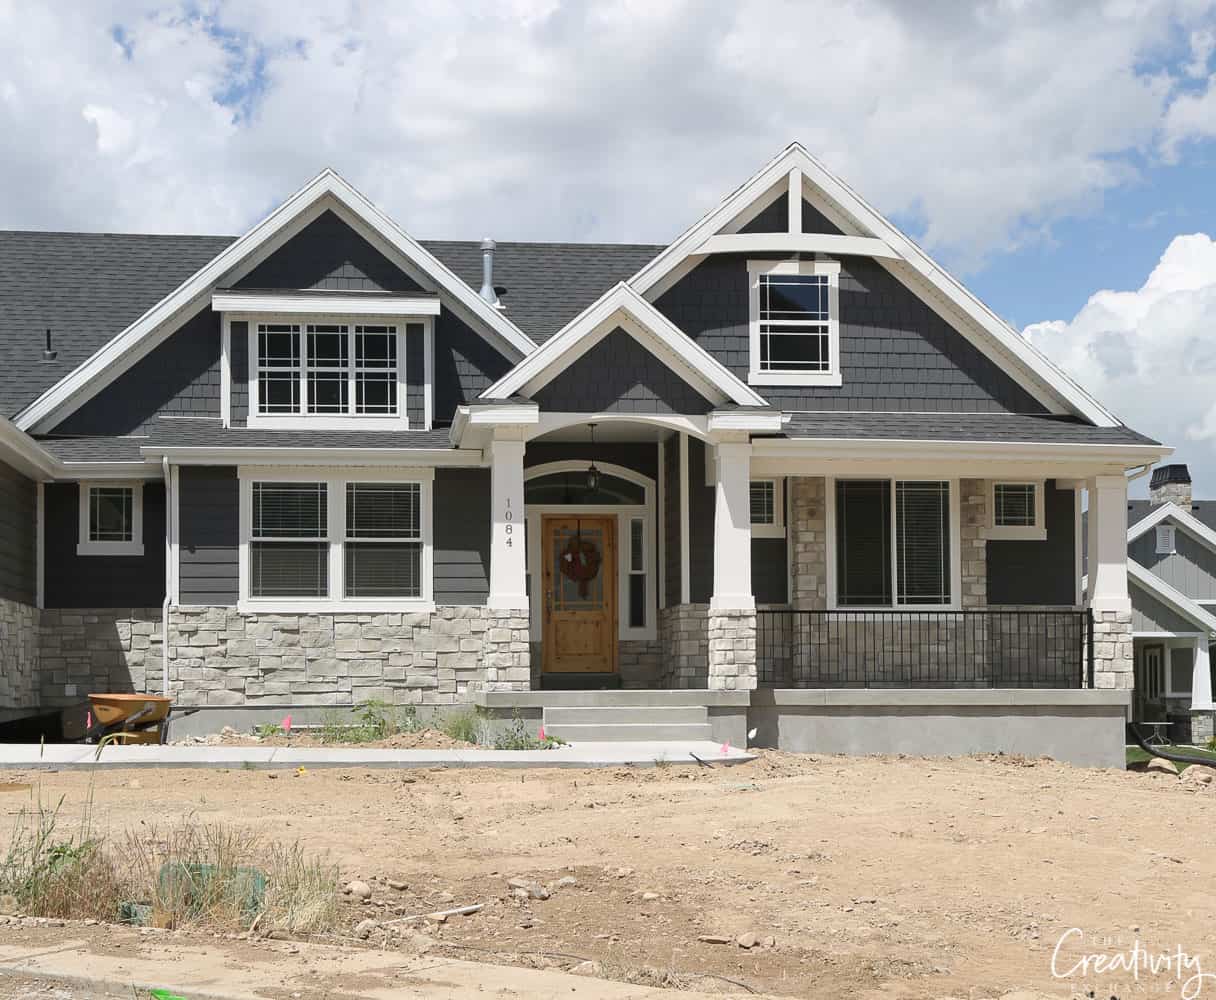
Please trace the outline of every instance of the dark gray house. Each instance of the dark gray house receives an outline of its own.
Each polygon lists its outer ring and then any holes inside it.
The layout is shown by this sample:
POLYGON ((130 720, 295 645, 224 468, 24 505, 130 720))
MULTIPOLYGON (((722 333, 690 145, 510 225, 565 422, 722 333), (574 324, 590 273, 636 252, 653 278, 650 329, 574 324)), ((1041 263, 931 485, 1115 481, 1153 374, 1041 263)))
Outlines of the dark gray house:
POLYGON ((795 143, 667 246, 419 242, 328 169, 240 238, 14 232, 0 233, 0 390, 4 536, 0 707, 10 714, 74 703, 94 689, 163 691, 217 719, 383 700, 441 707, 465 702, 592 726, 576 709, 622 709, 735 737, 755 724, 762 740, 797 748, 918 748, 1006 748, 1106 760, 1133 681, 1126 539, 1126 472, 1155 463, 1171 450, 1131 430, 1052 365, 845 184, 795 143), (1078 589, 1083 490, 1096 560, 1087 602, 1078 589))

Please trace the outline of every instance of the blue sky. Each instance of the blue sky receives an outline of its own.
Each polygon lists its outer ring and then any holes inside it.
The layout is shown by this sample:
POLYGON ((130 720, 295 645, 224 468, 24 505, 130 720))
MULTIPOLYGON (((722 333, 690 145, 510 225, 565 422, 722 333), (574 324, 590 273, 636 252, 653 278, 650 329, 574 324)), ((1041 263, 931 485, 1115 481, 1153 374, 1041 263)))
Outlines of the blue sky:
POLYGON ((793 0, 503 0, 492 5, 429 0, 241 0, 101 0, 88 4, 0 5, 1 227, 223 233, 241 232, 324 166, 332 165, 417 237, 663 242, 682 230, 791 140, 798 139, 911 234, 1035 344, 1132 425, 1177 446, 1200 488, 1216 498, 1216 265, 1216 177, 1216 0, 981 0, 967 5, 841 0, 825 20, 818 5, 793 0))

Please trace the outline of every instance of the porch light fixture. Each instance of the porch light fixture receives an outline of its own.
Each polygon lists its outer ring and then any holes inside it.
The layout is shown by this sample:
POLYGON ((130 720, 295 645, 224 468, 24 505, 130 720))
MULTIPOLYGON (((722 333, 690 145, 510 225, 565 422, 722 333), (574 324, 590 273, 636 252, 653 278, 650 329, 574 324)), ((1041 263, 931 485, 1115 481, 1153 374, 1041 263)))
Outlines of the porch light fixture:
MULTIPOLYGON (((595 464, 593 457, 586 474, 586 484, 588 492, 593 493, 598 489, 600 478, 600 473, 595 464)), ((595 444, 594 439, 595 423, 588 424, 590 432, 590 449, 593 456, 594 448, 595 444)))

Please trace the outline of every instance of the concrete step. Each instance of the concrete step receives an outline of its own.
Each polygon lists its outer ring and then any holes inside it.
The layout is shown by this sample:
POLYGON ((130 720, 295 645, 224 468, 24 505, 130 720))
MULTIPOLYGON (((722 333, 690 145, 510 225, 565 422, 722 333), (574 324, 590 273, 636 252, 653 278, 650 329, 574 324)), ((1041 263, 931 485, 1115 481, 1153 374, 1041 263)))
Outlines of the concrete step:
POLYGON ((545 733, 572 743, 589 742, 646 741, 707 741, 712 739, 710 723, 638 723, 570 724, 545 725, 545 733))
POLYGON ((551 706, 544 709, 545 726, 623 723, 645 724, 698 724, 707 722, 707 710, 705 706, 690 705, 658 706, 551 706))

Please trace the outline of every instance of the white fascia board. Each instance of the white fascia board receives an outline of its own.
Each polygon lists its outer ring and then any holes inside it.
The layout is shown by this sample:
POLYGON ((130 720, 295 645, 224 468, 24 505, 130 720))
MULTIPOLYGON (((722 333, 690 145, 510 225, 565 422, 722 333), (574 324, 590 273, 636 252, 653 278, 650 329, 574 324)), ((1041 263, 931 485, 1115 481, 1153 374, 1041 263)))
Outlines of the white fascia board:
POLYGON ((140 451, 150 458, 168 457, 174 465, 212 465, 311 466, 399 467, 407 465, 425 468, 476 467, 483 464, 481 450, 398 448, 324 448, 290 447, 204 447, 146 446, 140 451))
POLYGON ((163 472, 161 466, 150 461, 144 462, 64 462, 55 478, 71 480, 124 480, 159 480, 163 478, 163 472))
POLYGON ((34 479, 51 478, 62 473, 62 463, 53 455, 47 451, 36 441, 20 430, 8 419, 0 417, 0 454, 6 462, 22 473, 34 479))
POLYGON ((240 314, 357 315, 364 316, 438 316, 440 312, 440 300, 434 296, 386 296, 371 294, 269 293, 225 291, 212 293, 211 304, 213 311, 240 314))
POLYGON ((1155 508, 1145 517, 1128 529, 1128 543, 1144 534, 1166 518, 1171 518, 1183 529, 1211 550, 1216 552, 1216 532, 1200 521, 1189 512, 1171 502, 1167 502, 1155 508))
POLYGON ((1209 633, 1216 633, 1216 617, 1173 587, 1161 578, 1134 560, 1128 558, 1127 565, 1128 577, 1143 589, 1209 633))
POLYGON ((894 260, 902 262, 978 328, 995 347, 1050 392, 1064 408, 1100 426, 1119 426, 1117 419, 939 265, 912 240, 880 214, 855 191, 811 155, 801 144, 795 141, 628 280, 629 285, 644 295, 662 284, 666 277, 690 258, 702 253, 701 246, 716 234, 752 200, 797 168, 805 185, 831 199, 849 218, 858 235, 877 239, 894 252, 894 260))
POLYGON ((866 237, 830 234, 777 233, 716 234, 705 240, 695 251, 698 256, 719 253, 818 253, 859 256, 884 259, 901 259, 899 254, 881 239, 866 237))
POLYGON ((480 405, 467 408, 467 422, 472 425, 491 426, 514 425, 533 425, 539 422, 539 406, 534 403, 516 403, 512 402, 500 405, 486 406, 480 405))
POLYGON ((784 421, 784 417, 780 410, 765 412, 723 410, 714 410, 708 414, 708 428, 709 432, 720 431, 746 431, 758 433, 774 433, 780 431, 784 421))
POLYGON ((95 393, 125 370, 124 359, 145 338, 180 314, 186 307, 202 298, 244 259, 272 240, 323 197, 329 196, 361 219, 398 252, 430 276, 467 312, 486 325, 522 356, 534 351, 537 345, 504 316, 331 169, 327 168, 247 232, 18 414, 13 423, 22 430, 34 428, 63 409, 92 386, 95 393))
POLYGON ((642 335, 652 342, 650 346, 657 345, 684 364, 721 393, 723 397, 741 405, 766 407, 767 402, 627 285, 619 282, 480 396, 484 399, 504 398, 519 392, 526 386, 542 386, 580 357, 603 335, 602 326, 619 312, 635 321, 636 326, 627 331, 637 339, 642 335))
POLYGON ((1152 460, 1164 450, 1167 455, 1173 450, 1155 445, 1111 445, 1107 444, 1010 442, 1006 441, 818 438, 775 438, 754 442, 754 454, 772 457, 791 457, 810 456, 824 458, 850 457, 916 459, 939 457, 954 460, 973 458, 1006 458, 1010 460, 1058 460, 1062 458, 1075 458, 1091 463, 1130 468, 1152 460))

